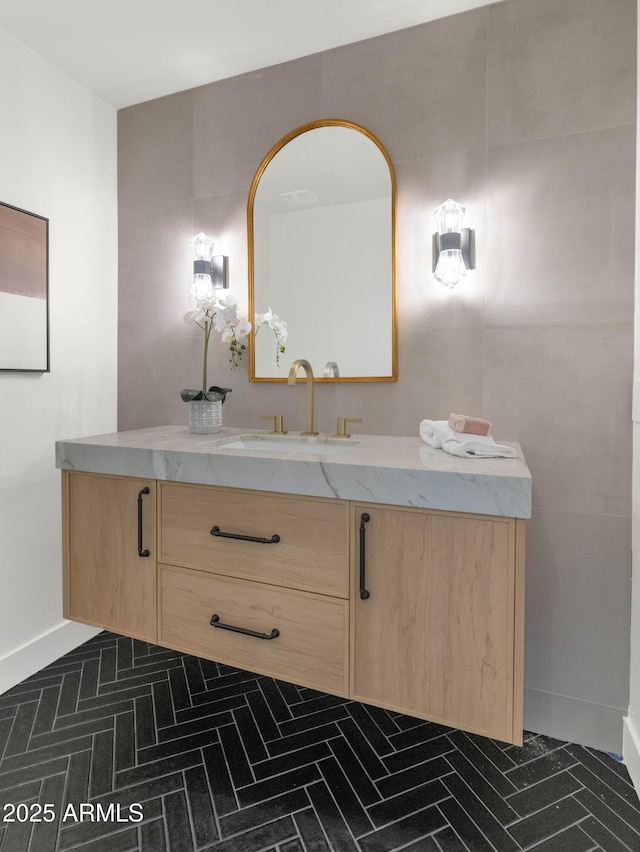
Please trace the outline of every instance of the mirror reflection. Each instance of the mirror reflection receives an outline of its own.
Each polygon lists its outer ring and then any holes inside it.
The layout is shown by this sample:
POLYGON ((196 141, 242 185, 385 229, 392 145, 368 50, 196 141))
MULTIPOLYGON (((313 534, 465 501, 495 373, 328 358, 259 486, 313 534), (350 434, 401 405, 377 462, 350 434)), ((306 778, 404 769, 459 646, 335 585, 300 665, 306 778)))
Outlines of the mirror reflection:
POLYGON ((396 380, 395 274, 395 179, 389 157, 375 137, 359 126, 338 120, 312 123, 290 133, 273 148, 262 163, 251 188, 248 211, 249 253, 249 300, 251 316, 271 310, 287 322, 286 352, 275 365, 273 335, 257 332, 250 350, 250 379, 256 381, 286 381, 289 365, 299 357, 310 361, 316 381, 389 381, 396 380))

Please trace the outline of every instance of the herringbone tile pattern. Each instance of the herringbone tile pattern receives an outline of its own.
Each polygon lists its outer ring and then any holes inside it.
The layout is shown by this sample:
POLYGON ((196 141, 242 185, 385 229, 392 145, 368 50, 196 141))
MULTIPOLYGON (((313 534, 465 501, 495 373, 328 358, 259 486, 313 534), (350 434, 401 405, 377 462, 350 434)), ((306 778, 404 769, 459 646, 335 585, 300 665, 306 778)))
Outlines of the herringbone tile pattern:
POLYGON ((517 748, 134 641, 103 633, 0 697, 0 852, 139 852, 194 852, 328 852, 455 852, 459 850, 511 852, 534 849, 538 852, 640 851, 640 805, 624 767, 604 754, 530 734, 523 748, 517 748))

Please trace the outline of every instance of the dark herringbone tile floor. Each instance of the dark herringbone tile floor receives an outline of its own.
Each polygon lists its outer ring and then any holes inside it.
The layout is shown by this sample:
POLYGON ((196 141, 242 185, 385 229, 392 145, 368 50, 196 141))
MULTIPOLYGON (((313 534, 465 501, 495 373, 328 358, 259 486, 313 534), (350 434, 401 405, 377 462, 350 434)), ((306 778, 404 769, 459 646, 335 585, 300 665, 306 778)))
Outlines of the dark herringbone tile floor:
POLYGON ((640 805, 624 767, 602 753, 532 734, 521 749, 194 658, 104 632, 0 697, 0 852, 138 852, 192 852, 199 849, 220 852, 383 852, 406 849, 415 852, 515 852, 534 849, 538 852, 640 852, 640 805))

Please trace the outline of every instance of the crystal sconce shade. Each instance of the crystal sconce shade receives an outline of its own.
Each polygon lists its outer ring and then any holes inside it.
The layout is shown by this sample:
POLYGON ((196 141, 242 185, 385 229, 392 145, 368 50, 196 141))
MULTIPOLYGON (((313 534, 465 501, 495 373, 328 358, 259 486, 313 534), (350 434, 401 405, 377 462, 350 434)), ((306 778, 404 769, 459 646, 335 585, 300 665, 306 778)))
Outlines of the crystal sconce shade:
POLYGON ((475 269, 474 232, 464 226, 465 207, 449 199, 434 211, 437 231, 433 236, 433 272, 435 278, 447 287, 452 288, 465 278, 468 269, 475 269))
POLYGON ((191 288, 191 295, 198 307, 202 307, 212 302, 215 296, 215 290, 228 288, 228 257, 222 255, 213 256, 214 241, 203 233, 198 233, 190 242, 193 258, 193 280, 191 288))
POLYGON ((206 262, 210 262, 213 253, 214 241, 203 233, 201 232, 190 240, 194 261, 206 262))

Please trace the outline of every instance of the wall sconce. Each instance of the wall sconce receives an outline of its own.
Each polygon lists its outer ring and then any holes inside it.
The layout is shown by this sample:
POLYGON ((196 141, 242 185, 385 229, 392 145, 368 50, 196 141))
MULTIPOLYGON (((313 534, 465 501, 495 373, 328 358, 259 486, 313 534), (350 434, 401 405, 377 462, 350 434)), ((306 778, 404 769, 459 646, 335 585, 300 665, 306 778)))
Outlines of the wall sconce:
POLYGON ((228 288, 228 257, 223 255, 213 256, 214 241, 203 233, 199 233, 190 241, 193 257, 193 282, 191 288, 191 294, 197 306, 209 303, 214 296, 214 290, 228 288))
POLYGON ((437 232, 433 236, 433 272, 436 279, 449 288, 455 287, 457 283, 465 277, 467 269, 475 269, 475 231, 462 227, 466 208, 449 198, 433 212, 436 222, 437 232))

